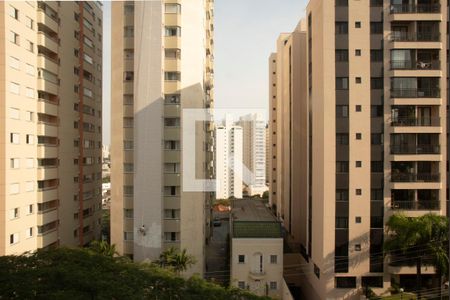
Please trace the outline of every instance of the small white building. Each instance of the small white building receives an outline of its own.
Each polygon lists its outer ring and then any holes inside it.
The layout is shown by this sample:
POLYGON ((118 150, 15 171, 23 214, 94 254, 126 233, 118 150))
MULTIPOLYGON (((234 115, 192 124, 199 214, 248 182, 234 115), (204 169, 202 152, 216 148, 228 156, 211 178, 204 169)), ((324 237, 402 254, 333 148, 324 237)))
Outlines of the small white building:
POLYGON ((242 128, 238 126, 233 125, 233 121, 231 116, 227 114, 225 123, 216 127, 216 199, 228 199, 229 197, 242 198, 243 182, 243 165, 242 160, 243 156, 242 135, 242 128))
POLYGON ((249 199, 243 200, 233 200, 230 221, 231 253, 230 265, 231 283, 235 287, 248 290, 248 291, 257 295, 282 299, 285 292, 283 274, 283 242, 281 224, 264 204, 261 200, 249 199))

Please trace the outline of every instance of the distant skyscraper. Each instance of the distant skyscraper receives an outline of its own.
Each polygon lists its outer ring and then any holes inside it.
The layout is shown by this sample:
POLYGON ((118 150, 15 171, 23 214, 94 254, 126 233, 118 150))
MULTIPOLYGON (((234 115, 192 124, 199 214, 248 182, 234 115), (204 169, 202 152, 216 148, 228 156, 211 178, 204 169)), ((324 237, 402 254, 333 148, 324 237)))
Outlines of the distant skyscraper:
POLYGON ((207 109, 213 106, 213 62, 214 4, 212 0, 184 0, 172 1, 156 0, 152 1, 135 1, 112 2, 112 137, 111 152, 112 174, 111 178, 112 190, 111 226, 112 240, 121 254, 131 256, 137 261, 158 259, 161 252, 170 247, 183 248, 198 261, 187 272, 203 274, 204 270, 204 245, 208 235, 210 203, 213 193, 201 191, 193 192, 185 189, 183 182, 186 178, 182 171, 184 165, 183 154, 190 142, 195 143, 195 157, 190 157, 195 163, 195 179, 210 179, 213 169, 213 127, 207 122, 197 122, 193 140, 183 135, 182 110, 187 109, 207 109))
POLYGON ((0 255, 20 254, 24 252, 61 245, 82 246, 100 237, 101 221, 101 163, 102 65, 102 7, 100 2, 28 1, 1 1, 0 6, 1 37, 0 42, 0 80, 2 85, 0 107, 0 173, 0 255))
POLYGON ((233 125, 233 121, 231 116, 227 116, 224 125, 216 127, 216 199, 226 199, 230 197, 242 198, 243 186, 243 166, 242 162, 243 154, 243 132, 242 127, 233 125))
POLYGON ((251 176, 251 182, 246 183, 249 195, 261 195, 268 190, 266 183, 266 123, 261 113, 255 113, 241 117, 238 123, 243 129, 243 162, 250 172, 251 176))

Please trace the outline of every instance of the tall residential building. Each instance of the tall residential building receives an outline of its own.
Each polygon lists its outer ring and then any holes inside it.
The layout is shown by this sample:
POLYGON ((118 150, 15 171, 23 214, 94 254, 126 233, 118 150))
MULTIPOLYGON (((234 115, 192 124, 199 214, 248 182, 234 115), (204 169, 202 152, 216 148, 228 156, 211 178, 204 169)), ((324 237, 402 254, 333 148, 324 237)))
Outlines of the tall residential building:
POLYGON ((213 14, 213 0, 153 1, 112 2, 112 133, 111 157, 112 163, 112 207, 111 211, 112 227, 112 240, 120 253, 131 256, 137 261, 158 259, 161 252, 170 247, 185 248, 189 254, 196 257, 197 263, 187 272, 202 274, 204 269, 204 244, 208 235, 210 203, 212 193, 200 191, 194 192, 183 186, 183 152, 195 142, 195 157, 190 157, 187 164, 195 160, 195 179, 209 179, 213 168, 212 140, 214 133, 210 122, 195 122, 196 132, 188 132, 187 136, 182 135, 183 129, 181 116, 184 109, 207 109, 213 106, 213 14))
POLYGON ((307 133, 307 120, 305 99, 306 95, 306 41, 305 22, 301 21, 291 34, 284 33, 279 36, 277 43, 277 52, 272 54, 269 61, 270 95, 270 120, 269 120, 271 151, 268 155, 271 157, 271 176, 269 180, 270 190, 269 197, 271 205, 288 233, 286 236, 292 248, 299 250, 301 237, 306 224, 301 222, 306 219, 306 207, 300 204, 306 200, 306 185, 305 174, 307 166, 307 154, 305 148, 306 143, 304 139, 307 133))
POLYGON ((0 46, 0 80, 3 84, 1 89, 0 120, 2 130, 0 134, 0 171, 0 255, 20 254, 24 252, 61 245, 83 246, 93 239, 100 237, 101 207, 101 173, 102 51, 102 5, 98 2, 1 1, 0 6, 1 39, 0 46))
POLYGON ((243 128, 243 163, 250 172, 250 177, 246 180, 250 180, 250 182, 246 182, 246 187, 249 195, 261 195, 268 190, 266 183, 266 123, 261 113, 254 113, 241 117, 238 124, 243 128))
MULTIPOLYGON (((305 119, 307 125, 300 133, 300 149, 307 151, 307 169, 302 171, 301 180, 294 183, 307 188, 300 201, 300 211, 306 212, 306 219, 301 221, 300 249, 303 259, 300 273, 302 289, 308 299, 359 299, 364 287, 369 287, 377 294, 386 292, 393 283, 407 290, 416 290, 416 268, 410 258, 392 253, 383 259, 383 246, 386 223, 394 213, 402 213, 413 218, 430 212, 445 216, 447 206, 446 201, 447 121, 446 115, 447 93, 447 31, 448 11, 447 2, 430 0, 386 1, 311 0, 307 8, 306 63, 305 73, 307 94, 299 116, 305 119)), ((424 286, 428 289, 439 286, 439 279, 425 258, 422 270, 424 286)), ((287 147, 277 144, 277 152, 287 147)))
POLYGON ((216 127, 216 158, 215 162, 216 166, 216 199, 228 199, 229 197, 242 198, 243 186, 243 132, 242 127, 234 125, 231 116, 226 116, 224 124, 216 127))

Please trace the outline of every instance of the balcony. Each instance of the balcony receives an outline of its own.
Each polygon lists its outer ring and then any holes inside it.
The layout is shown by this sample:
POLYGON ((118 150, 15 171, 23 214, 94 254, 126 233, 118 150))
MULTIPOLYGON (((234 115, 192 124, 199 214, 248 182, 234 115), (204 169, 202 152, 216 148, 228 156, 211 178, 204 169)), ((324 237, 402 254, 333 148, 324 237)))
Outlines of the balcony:
POLYGON ((58 113, 58 102, 53 102, 53 101, 40 98, 38 100, 38 113, 43 113, 53 115, 57 115, 58 113))
POLYGON ((58 51, 58 44, 59 42, 57 38, 56 37, 52 37, 44 32, 40 31, 39 31, 37 35, 37 39, 39 47, 40 46, 42 46, 55 53, 59 52, 58 51))
POLYGON ((429 127, 436 127, 440 126, 440 118, 438 117, 394 117, 391 122, 391 126, 408 127, 416 127, 414 126, 422 127, 420 126, 429 127))
POLYGON ((440 146, 438 145, 426 144, 422 145, 418 144, 419 145, 411 144, 406 144, 396 145, 394 144, 390 146, 391 154, 440 154, 440 146))
POLYGON ((52 31, 57 32, 58 32, 58 28, 59 26, 57 16, 56 16, 52 14, 47 14, 43 9, 39 8, 37 14, 37 22, 40 23, 44 24, 52 30, 52 31))
POLYGON ((440 174, 438 173, 392 173, 391 176, 391 182, 440 182, 440 174))
POLYGON ((441 68, 440 60, 424 61, 400 60, 391 60, 390 64, 391 70, 440 70, 441 68))
POLYGON ((440 201, 407 201, 409 200, 404 201, 398 200, 400 201, 392 201, 391 204, 391 209, 394 210, 440 210, 440 201))
POLYGON ((250 277, 255 280, 259 280, 263 279, 266 275, 266 272, 257 270, 259 271, 257 271, 253 270, 249 272, 250 277))
POLYGON ((38 65, 37 63, 38 68, 42 68, 47 70, 53 73, 58 73, 58 68, 59 64, 58 60, 51 58, 42 54, 38 54, 38 65))
POLYGON ((431 3, 427 4, 394 4, 390 6, 390 13, 393 14, 401 14, 422 13, 440 13, 441 7, 442 6, 438 3, 431 3))
POLYGON ((440 88, 435 87, 437 88, 392 88, 390 92, 391 92, 391 98, 440 98, 440 88))

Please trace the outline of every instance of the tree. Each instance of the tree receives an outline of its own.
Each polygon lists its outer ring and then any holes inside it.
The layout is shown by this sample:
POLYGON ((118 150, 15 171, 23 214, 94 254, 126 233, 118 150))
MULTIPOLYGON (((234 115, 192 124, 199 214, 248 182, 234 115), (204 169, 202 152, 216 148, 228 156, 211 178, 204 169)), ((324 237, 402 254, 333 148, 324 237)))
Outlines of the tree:
POLYGON ((95 253, 100 254, 106 256, 112 257, 116 255, 118 255, 118 253, 115 248, 115 245, 110 245, 108 242, 104 241, 97 241, 95 240, 91 242, 89 246, 89 250, 93 251, 95 253))
POLYGON ((447 253, 448 229, 448 222, 446 217, 433 214, 430 213, 419 217, 408 217, 402 214, 395 214, 387 221, 388 236, 384 245, 385 251, 394 255, 401 255, 406 258, 410 258, 414 260, 416 265, 416 279, 419 298, 420 300, 420 291, 422 288, 422 279, 421 268, 425 258, 429 258, 431 262, 436 269, 437 273, 440 277, 448 272, 448 257, 447 253))
POLYGON ((0 256, 0 299, 80 299, 157 299, 162 300, 177 299, 246 300, 269 299, 255 296, 245 291, 229 288, 224 288, 195 277, 186 280, 176 275, 171 271, 162 269, 153 264, 137 263, 118 257, 105 256, 88 249, 78 249, 61 248, 46 251, 42 250, 19 256, 0 256))
POLYGON ((195 257, 188 255, 186 249, 180 250, 174 247, 171 247, 165 251, 161 253, 159 262, 160 266, 171 269, 178 274, 187 270, 188 268, 196 263, 195 257))

